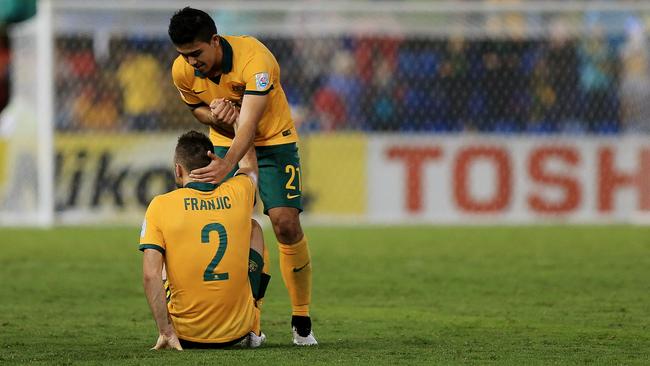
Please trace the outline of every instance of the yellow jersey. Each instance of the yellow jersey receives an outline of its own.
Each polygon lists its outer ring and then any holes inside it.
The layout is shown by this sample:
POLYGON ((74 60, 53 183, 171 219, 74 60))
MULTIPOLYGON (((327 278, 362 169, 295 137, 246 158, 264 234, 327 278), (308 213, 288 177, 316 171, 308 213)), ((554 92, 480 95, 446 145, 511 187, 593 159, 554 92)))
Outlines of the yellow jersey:
POLYGON ((154 197, 146 212, 140 239, 140 250, 153 249, 163 253, 171 294, 168 309, 178 337, 189 341, 207 343, 224 343, 240 338, 252 331, 259 333, 259 311, 255 306, 248 275, 252 212, 255 198, 255 187, 250 178, 244 175, 238 175, 217 186, 213 184, 193 182, 180 189, 154 197))
MULTIPOLYGON (((269 95, 269 101, 257 128, 254 141, 255 146, 268 146, 298 142, 298 136, 290 112, 288 103, 280 82, 280 67, 272 53, 258 40, 249 36, 220 36, 220 43, 223 51, 222 66, 222 74, 213 78, 207 78, 195 69, 180 55, 175 60, 172 67, 172 76, 174 84, 178 90, 183 101, 191 107, 209 106, 212 100, 219 98, 225 98, 240 106, 245 94, 260 95, 269 95)), ((210 128, 210 138, 215 146, 231 146, 233 135, 227 131, 220 131, 210 128)))

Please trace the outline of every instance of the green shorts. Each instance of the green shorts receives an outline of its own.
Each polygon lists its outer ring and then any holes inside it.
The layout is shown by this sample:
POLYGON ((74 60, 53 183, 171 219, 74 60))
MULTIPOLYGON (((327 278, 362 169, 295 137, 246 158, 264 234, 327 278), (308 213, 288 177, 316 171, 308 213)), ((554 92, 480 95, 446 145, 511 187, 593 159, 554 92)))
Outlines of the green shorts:
MULTIPOLYGON (((269 209, 277 207, 292 207, 298 209, 300 213, 303 211, 302 202, 302 194, 301 190, 302 186, 299 155, 296 143, 269 146, 256 146, 256 155, 258 160, 259 172, 259 177, 258 188, 260 193, 260 197, 264 205, 264 214, 268 214, 269 209)), ((214 151, 217 156, 223 157, 227 154, 228 147, 223 147, 215 146, 214 151)), ((226 179, 233 176, 237 168, 235 168, 226 179)))

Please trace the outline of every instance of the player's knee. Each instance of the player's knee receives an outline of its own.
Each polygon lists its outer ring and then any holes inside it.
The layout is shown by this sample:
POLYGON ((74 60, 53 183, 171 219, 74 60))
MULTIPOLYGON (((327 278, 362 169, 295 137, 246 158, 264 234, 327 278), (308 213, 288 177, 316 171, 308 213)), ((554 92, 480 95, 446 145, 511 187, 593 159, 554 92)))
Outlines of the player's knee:
POLYGON ((273 222, 273 226, 276 237, 279 242, 286 244, 292 244, 297 242, 301 240, 303 236, 303 233, 298 219, 290 216, 282 216, 277 218, 273 222))
POLYGON ((256 219, 251 219, 252 231, 255 232, 261 232, 262 230, 261 226, 256 219))
POLYGON ((264 242, 263 233, 262 229, 260 225, 255 219, 251 219, 252 228, 251 231, 251 249, 255 250, 260 253, 263 253, 264 247, 264 242))

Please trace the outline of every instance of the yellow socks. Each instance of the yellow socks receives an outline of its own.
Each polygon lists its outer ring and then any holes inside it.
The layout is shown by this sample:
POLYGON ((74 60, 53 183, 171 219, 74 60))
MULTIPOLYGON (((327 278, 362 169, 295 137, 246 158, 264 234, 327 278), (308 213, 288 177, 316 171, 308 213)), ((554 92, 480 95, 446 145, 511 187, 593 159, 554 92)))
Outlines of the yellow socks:
POLYGON ((309 306, 311 298, 311 291, 312 271, 308 246, 306 236, 302 236, 304 237, 297 243, 290 245, 278 243, 279 251, 280 267, 283 279, 288 290, 292 306, 292 315, 301 316, 309 316, 309 306))

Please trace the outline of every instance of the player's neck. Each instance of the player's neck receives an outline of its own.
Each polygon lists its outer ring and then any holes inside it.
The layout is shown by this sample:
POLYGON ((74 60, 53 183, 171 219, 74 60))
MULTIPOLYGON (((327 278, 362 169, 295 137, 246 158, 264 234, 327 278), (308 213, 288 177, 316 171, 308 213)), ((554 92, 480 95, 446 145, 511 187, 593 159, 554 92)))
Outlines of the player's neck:
POLYGON ((204 76, 207 76, 209 78, 214 78, 220 75, 221 73, 221 67, 219 63, 218 67, 216 63, 215 66, 204 76))
POLYGON ((223 56, 223 49, 220 43, 219 46, 215 48, 216 55, 215 62, 212 68, 208 72, 206 75, 207 77, 212 78, 219 76, 222 72, 223 56))
POLYGON ((187 186, 188 183, 194 182, 196 181, 192 179, 187 175, 185 175, 185 176, 181 178, 182 187, 183 187, 187 186))

